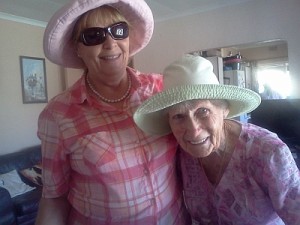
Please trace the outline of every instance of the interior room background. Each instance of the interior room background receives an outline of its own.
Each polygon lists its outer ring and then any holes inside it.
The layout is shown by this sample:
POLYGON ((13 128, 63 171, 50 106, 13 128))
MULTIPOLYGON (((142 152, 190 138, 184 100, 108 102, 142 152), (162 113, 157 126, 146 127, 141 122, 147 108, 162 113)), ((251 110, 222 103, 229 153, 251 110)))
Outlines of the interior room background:
MULTIPOLYGON (((153 37, 149 45, 134 57, 134 67, 144 72, 161 72, 166 65, 184 53, 205 49, 212 49, 227 46, 232 46, 269 40, 281 39, 287 41, 288 47, 289 70, 292 77, 293 88, 291 92, 291 97, 300 98, 300 55, 300 15, 300 0, 257 0, 244 3, 174 19, 156 22, 153 37)), ((44 27, 9 20, 0 16, 0 135, 0 155, 5 153, 14 152, 26 147, 39 144, 39 140, 36 135, 38 115, 46 105, 45 103, 31 104, 22 104, 22 94, 19 56, 26 56, 44 58, 42 43, 44 27)), ((64 69, 52 63, 46 59, 46 71, 48 99, 52 98, 74 82, 82 74, 79 70, 64 69)))

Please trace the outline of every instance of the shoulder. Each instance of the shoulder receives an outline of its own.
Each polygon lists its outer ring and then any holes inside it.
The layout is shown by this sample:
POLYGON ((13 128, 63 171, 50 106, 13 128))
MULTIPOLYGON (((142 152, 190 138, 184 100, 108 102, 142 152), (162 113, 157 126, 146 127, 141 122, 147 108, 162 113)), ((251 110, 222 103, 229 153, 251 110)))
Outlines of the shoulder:
POLYGON ((51 99, 43 110, 40 116, 44 115, 55 114, 63 114, 71 108, 76 105, 82 104, 85 99, 86 99, 86 95, 84 89, 84 78, 82 77, 73 85, 62 92, 55 96, 51 99))
POLYGON ((264 128, 251 124, 243 124, 239 144, 240 149, 246 150, 244 152, 246 158, 253 162, 253 161, 260 162, 266 165, 273 165, 277 163, 277 166, 288 163, 288 164, 293 163, 293 157, 291 152, 289 148, 277 135, 277 134, 270 131, 264 128))
MULTIPOLYGON (((251 124, 244 124, 242 134, 243 132, 243 137, 241 139, 244 144, 244 148, 246 153, 245 161, 244 165, 249 165, 250 175, 251 173, 256 180, 265 187, 269 186, 269 192, 272 188, 273 191, 278 188, 280 190, 284 188, 286 192, 290 183, 293 186, 296 182, 298 187, 300 181, 299 170, 296 164, 292 154, 289 148, 277 135, 277 134, 270 131, 261 127, 251 124)), ((282 193, 281 190, 277 193, 282 193)))
POLYGON ((152 82, 159 83, 161 84, 163 82, 163 78, 162 74, 150 73, 141 73, 139 76, 140 80, 144 82, 147 82, 154 83, 152 82))
POLYGON ((250 142, 254 144, 263 145, 274 145, 281 146, 286 144, 279 138, 277 134, 266 129, 250 123, 246 123, 242 125, 241 139, 242 139, 246 142, 250 142))
POLYGON ((131 69, 127 70, 130 72, 133 77, 134 81, 133 85, 134 89, 138 92, 140 96, 144 96, 142 98, 143 101, 154 94, 161 91, 163 88, 163 78, 162 74, 152 73, 143 73, 139 71, 131 69))
POLYGON ((163 82, 163 78, 162 74, 156 73, 150 73, 140 72, 139 70, 131 69, 133 68, 128 68, 128 71, 138 79, 142 86, 145 85, 153 84, 156 85, 161 85, 161 87, 163 82))

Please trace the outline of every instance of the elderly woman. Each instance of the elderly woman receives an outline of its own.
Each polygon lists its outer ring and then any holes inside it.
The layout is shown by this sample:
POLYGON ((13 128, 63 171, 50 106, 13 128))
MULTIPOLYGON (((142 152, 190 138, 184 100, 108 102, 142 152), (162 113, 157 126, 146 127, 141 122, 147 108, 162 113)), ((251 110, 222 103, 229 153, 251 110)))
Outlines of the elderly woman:
POLYGON ((51 100, 41 114, 39 118, 38 135, 42 143, 43 171, 43 195, 36 224, 44 224, 59 225, 63 224, 82 225, 97 225, 156 224, 163 225, 170 224, 179 225, 186 224, 186 210, 183 203, 181 186, 178 182, 175 163, 177 143, 173 136, 159 137, 145 134, 135 124, 132 118, 133 113, 142 102, 162 88, 162 75, 141 73, 127 66, 130 57, 144 48, 150 40, 153 30, 153 18, 151 10, 143 0, 73 0, 53 15, 46 28, 44 38, 44 49, 46 57, 53 62, 66 67, 83 69, 83 76, 71 87, 51 100))
POLYGON ((288 224, 293 225, 300 224, 300 174, 290 151, 286 144, 281 141, 276 134, 265 129, 248 123, 243 124, 230 118, 253 111, 260 103, 259 95, 247 89, 226 85, 220 85, 213 71, 211 63, 207 60, 197 56, 186 55, 167 67, 164 72, 164 90, 145 101, 134 114, 135 123, 147 133, 162 135, 168 134, 172 131, 180 146, 179 157, 182 175, 186 205, 193 219, 193 224, 212 224, 267 225, 288 224))

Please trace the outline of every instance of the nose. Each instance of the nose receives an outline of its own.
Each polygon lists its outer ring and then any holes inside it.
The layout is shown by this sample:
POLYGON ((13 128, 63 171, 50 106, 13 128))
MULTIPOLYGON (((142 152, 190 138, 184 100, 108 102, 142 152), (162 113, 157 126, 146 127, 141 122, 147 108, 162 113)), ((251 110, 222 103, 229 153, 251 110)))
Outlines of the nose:
POLYGON ((189 137, 194 138, 192 137, 197 137, 201 131, 202 130, 200 122, 194 118, 190 118, 188 119, 187 119, 185 127, 186 127, 186 135, 189 137))
POLYGON ((106 48, 110 48, 115 45, 116 41, 117 40, 113 39, 111 35, 107 32, 106 35, 105 41, 103 43, 103 47, 106 48))

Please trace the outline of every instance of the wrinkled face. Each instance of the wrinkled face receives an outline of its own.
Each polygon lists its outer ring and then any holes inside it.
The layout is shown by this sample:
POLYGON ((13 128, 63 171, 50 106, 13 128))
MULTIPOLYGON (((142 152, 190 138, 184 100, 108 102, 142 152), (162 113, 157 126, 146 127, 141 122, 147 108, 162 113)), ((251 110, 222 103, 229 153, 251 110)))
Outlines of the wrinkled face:
POLYGON ((219 100, 210 101, 208 100, 193 100, 181 103, 171 107, 168 111, 169 122, 171 129, 179 144, 183 149, 194 157, 200 158, 205 157, 224 144, 224 134, 223 129, 224 119, 228 114, 227 104, 219 100))

